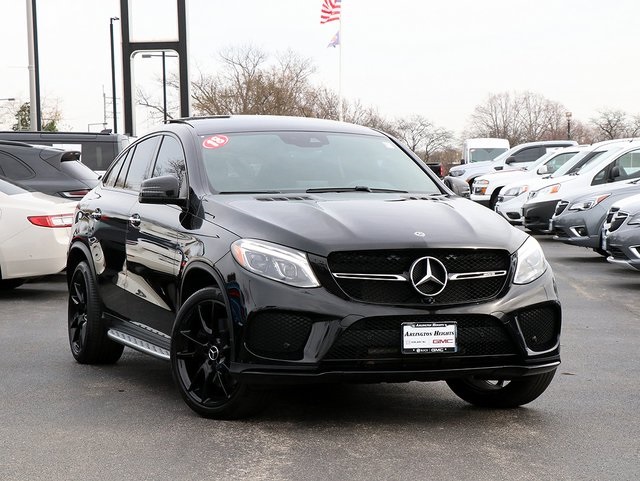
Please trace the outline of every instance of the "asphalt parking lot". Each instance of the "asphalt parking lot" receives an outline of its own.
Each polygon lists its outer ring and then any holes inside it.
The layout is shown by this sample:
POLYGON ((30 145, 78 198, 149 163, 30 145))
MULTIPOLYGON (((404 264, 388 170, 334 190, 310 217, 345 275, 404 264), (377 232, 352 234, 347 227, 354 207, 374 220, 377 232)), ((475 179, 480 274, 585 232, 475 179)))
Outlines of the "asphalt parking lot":
POLYGON ((640 383, 640 273, 608 264, 596 253, 539 237, 557 278, 564 310, 562 350, 563 362, 551 387, 528 407, 503 411, 484 410, 464 404, 442 383, 416 383, 279 389, 273 402, 259 418, 229 422, 200 419, 184 404, 172 382, 168 364, 127 349, 117 366, 85 366, 75 363, 69 351, 66 329, 66 287, 63 276, 54 276, 0 295, 0 404, 0 480, 65 480, 146 479, 347 480, 399 479, 540 480, 637 480, 640 466, 640 423, 638 419, 640 383))

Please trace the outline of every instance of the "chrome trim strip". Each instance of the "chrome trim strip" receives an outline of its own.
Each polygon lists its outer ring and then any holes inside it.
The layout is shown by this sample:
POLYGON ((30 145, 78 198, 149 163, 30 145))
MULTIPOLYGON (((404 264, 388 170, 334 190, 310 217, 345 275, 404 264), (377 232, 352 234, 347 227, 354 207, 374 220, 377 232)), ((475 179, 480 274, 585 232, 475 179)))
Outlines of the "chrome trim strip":
MULTIPOLYGON (((381 281, 401 281, 405 282, 409 280, 404 275, 388 274, 369 274, 347 273, 332 273, 333 276, 338 279, 362 280, 381 281)), ((488 278, 501 276, 505 276, 508 272, 505 270, 498 271, 491 271, 448 274, 448 280, 454 281, 459 280, 464 280, 488 278)))
POLYGON ((165 349, 117 330, 113 329, 108 329, 107 336, 113 340, 132 348, 166 361, 170 361, 170 352, 165 349))
POLYGON ((467 273, 449 274, 448 278, 453 281, 457 280, 461 280, 478 279, 496 277, 501 276, 505 276, 508 272, 505 270, 498 271, 472 272, 467 273))
POLYGON ((340 279, 363 280, 371 280, 394 281, 409 281, 406 277, 402 275, 388 274, 368 274, 346 273, 332 273, 333 277, 340 279))
POLYGON ((141 328, 154 334, 162 337, 168 340, 172 339, 171 338, 171 337, 160 331, 159 331, 139 322, 131 321, 132 323, 133 324, 141 328))

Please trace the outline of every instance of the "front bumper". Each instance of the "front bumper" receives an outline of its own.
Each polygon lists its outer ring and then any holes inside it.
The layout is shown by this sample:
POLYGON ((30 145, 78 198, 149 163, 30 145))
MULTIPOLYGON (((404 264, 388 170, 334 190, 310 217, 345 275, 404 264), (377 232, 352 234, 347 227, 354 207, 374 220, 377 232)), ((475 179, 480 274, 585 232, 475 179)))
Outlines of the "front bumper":
POLYGON ((364 303, 338 296, 324 288, 298 289, 264 279, 243 271, 237 271, 231 287, 237 303, 231 310, 234 323, 234 354, 230 369, 237 377, 252 383, 316 383, 342 381, 357 382, 402 382, 414 380, 439 380, 473 375, 491 378, 507 378, 551 371, 560 363, 559 343, 561 313, 552 273, 550 267, 540 278, 525 286, 513 285, 498 298, 484 303, 436 308, 425 306, 400 306, 364 303), (401 326, 403 322, 439 322, 456 321, 458 328, 459 351, 454 353, 401 354, 401 326))
POLYGON ((640 229, 626 229, 618 231, 611 234, 607 237, 607 242, 606 249, 611 254, 607 259, 608 262, 621 265, 636 270, 640 270, 640 229))
POLYGON ((594 211, 579 211, 577 212, 566 212, 559 216, 552 218, 552 223, 554 239, 567 244, 595 249, 600 248, 601 228, 606 212, 598 213, 594 211))
POLYGON ((527 197, 526 193, 515 197, 511 196, 507 197, 500 195, 494 210, 501 215, 513 225, 522 225, 523 221, 522 212, 522 207, 527 197))
POLYGON ((551 232, 550 227, 550 221, 554 213, 558 200, 554 200, 536 203, 525 203, 523 206, 524 227, 532 231, 544 232, 547 233, 551 232))
POLYGON ((470 199, 488 208, 490 204, 491 194, 483 194, 479 192, 486 191, 486 188, 480 189, 482 188, 477 188, 472 186, 470 197, 470 199))

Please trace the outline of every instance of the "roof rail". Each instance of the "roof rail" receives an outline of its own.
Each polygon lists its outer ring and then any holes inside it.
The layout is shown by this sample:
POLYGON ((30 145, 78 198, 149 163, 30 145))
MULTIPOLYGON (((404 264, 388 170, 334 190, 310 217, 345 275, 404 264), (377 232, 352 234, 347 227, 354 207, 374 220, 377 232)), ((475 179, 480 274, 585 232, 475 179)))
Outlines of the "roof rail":
POLYGON ((232 115, 211 115, 209 116, 196 116, 186 117, 173 119, 169 119, 165 122, 168 124, 173 123, 188 123, 189 121, 196 120, 215 119, 226 118, 230 118, 232 115))

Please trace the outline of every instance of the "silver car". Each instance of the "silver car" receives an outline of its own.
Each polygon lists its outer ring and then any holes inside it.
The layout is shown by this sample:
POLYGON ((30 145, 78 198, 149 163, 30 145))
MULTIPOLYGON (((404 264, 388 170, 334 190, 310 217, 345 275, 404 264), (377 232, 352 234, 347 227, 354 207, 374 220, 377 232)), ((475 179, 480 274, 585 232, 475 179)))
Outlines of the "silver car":
POLYGON ((606 251, 601 248, 601 230, 609 209, 617 201, 636 194, 640 194, 640 181, 636 180, 630 183, 619 185, 613 184, 591 188, 580 194, 569 197, 558 202, 551 222, 554 239, 568 244, 590 248, 602 255, 608 255, 606 251))

